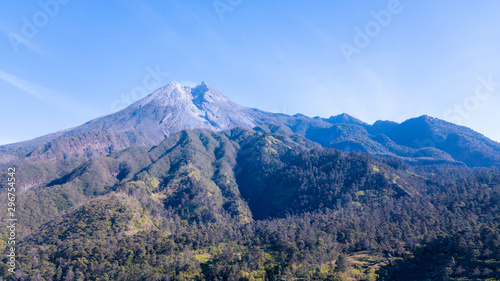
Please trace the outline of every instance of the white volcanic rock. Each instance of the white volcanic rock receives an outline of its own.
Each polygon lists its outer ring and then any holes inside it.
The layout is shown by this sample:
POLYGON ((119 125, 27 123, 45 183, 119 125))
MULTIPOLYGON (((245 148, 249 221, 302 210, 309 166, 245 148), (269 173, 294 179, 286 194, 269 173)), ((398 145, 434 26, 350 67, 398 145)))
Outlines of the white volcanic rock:
POLYGON ((184 86, 174 81, 156 91, 119 112, 96 119, 74 129, 76 133, 98 130, 103 130, 117 132, 125 132, 130 131, 141 132, 149 141, 144 144, 156 145, 164 138, 172 134, 185 129, 204 128, 218 131, 238 127, 251 128, 259 124, 252 115, 252 111, 233 102, 215 89, 203 82, 196 87, 184 86))

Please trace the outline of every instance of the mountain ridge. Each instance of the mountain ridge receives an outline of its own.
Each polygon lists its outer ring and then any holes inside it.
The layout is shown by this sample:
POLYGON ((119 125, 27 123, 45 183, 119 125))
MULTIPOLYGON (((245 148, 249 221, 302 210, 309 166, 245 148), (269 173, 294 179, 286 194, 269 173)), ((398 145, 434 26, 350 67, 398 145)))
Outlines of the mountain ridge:
MULTIPOLYGON (((445 242, 463 250, 455 251, 457 269, 466 268, 469 276, 477 275, 473 271, 486 272, 492 279, 499 276, 500 260, 498 223, 500 200, 500 168, 471 168, 466 165, 496 163, 498 145, 477 133, 438 119, 422 116, 400 123, 382 121, 371 126, 346 114, 326 119, 297 114, 293 116, 269 113, 236 105, 205 85, 184 88, 174 84, 122 111, 89 122, 80 127, 40 138, 30 147, 17 147, 26 154, 16 161, 16 208, 20 227, 16 235, 18 242, 19 280, 346 280, 349 275, 361 280, 403 280, 412 255, 419 256, 420 245, 445 242), (463 243, 454 237, 462 232, 465 239, 474 238, 474 243, 463 243), (247 123, 249 116, 256 125, 247 123)), ((0 201, 6 205, 8 188, 0 182, 0 201)), ((8 235, 0 233, 0 250, 7 252, 8 235)), ((433 266, 442 273, 451 262, 447 262, 433 266)), ((0 277, 8 276, 7 266, 0 266, 0 277)), ((454 277, 464 277, 462 270, 455 273, 454 277)), ((2 229, 7 226, 5 220, 0 222, 2 229)), ((426 256, 417 263, 425 264, 426 256)), ((450 257, 444 248, 443 257, 450 257)), ((441 249, 430 248, 432 253, 441 249)))
MULTIPOLYGON (((138 280, 241 280, 280 280, 272 277, 282 275, 282 279, 343 280, 335 278, 348 273, 348 267, 358 268, 359 256, 371 259, 364 270, 352 274, 369 276, 360 280, 376 280, 374 275, 386 276, 377 268, 382 267, 390 273, 408 263, 407 257, 419 254, 419 246, 429 241, 440 241, 443 234, 457 244, 456 263, 472 273, 477 266, 483 271, 491 268, 490 277, 499 277, 500 260, 498 223, 500 195, 500 169, 440 166, 414 167, 395 157, 380 157, 358 152, 344 152, 323 147, 283 126, 263 125, 249 129, 236 128, 217 132, 209 129, 184 130, 169 137, 156 146, 133 146, 106 156, 97 156, 79 165, 69 173, 42 188, 31 189, 18 195, 21 200, 16 201, 21 227, 16 235, 19 240, 19 269, 27 280, 69 280, 78 275, 79 279, 138 280), (459 232, 466 232, 463 237, 476 239, 473 245, 454 238, 459 232), (461 258, 476 252, 469 260, 461 258)), ((8 237, 4 234, 0 239, 0 246, 5 245, 8 237)), ((0 267, 0 276, 7 276, 6 267, 0 267)), ((26 170, 19 169, 18 173, 25 177, 26 170)), ((407 280, 403 277, 394 278, 385 280, 407 280)), ((445 249, 442 256, 451 259, 445 249)))
POLYGON ((215 131, 229 130, 237 127, 248 129, 263 125, 273 125, 305 137, 326 147, 347 151, 357 151, 382 156, 396 156, 414 165, 444 164, 465 165, 472 167, 500 167, 500 144, 468 128, 425 115, 407 120, 401 123, 389 121, 376 121, 371 125, 345 113, 327 118, 309 117, 302 114, 290 115, 266 112, 258 109, 244 107, 230 100, 216 89, 204 82, 196 86, 184 86, 174 81, 156 90, 146 97, 135 102, 123 110, 94 119, 82 125, 27 141, 0 146, 0 166, 15 165, 22 166, 36 174, 46 174, 43 178, 25 179, 24 186, 31 188, 45 184, 65 174, 86 160, 99 156, 105 156, 132 146, 155 146, 169 136, 186 129, 209 129, 215 131), (46 171, 47 169, 56 171, 54 175, 35 171, 46 171))

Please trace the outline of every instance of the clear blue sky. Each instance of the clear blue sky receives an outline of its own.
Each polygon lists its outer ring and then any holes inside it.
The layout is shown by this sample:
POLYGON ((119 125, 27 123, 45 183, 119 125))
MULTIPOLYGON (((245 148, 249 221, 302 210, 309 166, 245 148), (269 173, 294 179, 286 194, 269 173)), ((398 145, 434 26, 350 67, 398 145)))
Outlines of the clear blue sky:
POLYGON ((183 1, 111 1, 42 0, 38 1, 0 1, 0 144, 24 140, 78 125, 124 106, 141 96, 140 92, 173 81, 190 84, 205 81, 241 105, 277 112, 326 117, 344 112, 371 123, 379 119, 399 121, 425 114, 463 124, 495 140, 500 140, 500 1, 412 1, 408 0, 354 1, 275 1, 253 0, 183 1))

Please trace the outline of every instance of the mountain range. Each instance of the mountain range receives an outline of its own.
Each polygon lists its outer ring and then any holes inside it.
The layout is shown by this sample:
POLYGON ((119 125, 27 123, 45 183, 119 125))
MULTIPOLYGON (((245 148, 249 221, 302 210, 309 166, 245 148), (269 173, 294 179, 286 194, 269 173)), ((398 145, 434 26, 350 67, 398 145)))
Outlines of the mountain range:
MULTIPOLYGON (((468 128, 424 115, 402 122, 378 121, 371 125, 346 114, 325 118, 271 113, 238 105, 204 82, 192 88, 173 82, 122 110, 90 121, 80 126, 28 141, 0 146, 0 169, 16 166, 16 234, 17 272, 11 275, 7 261, 7 232, 0 232, 0 279, 13 280, 451 280, 494 280, 500 277, 500 144, 468 128)), ((9 185, 4 180, 0 184, 0 202, 6 206, 9 185)), ((7 229, 7 220, 1 220, 0 229, 7 229)))
POLYGON ((397 157, 414 165, 444 164, 461 165, 472 167, 500 167, 500 144, 466 127, 460 126, 430 116, 422 116, 399 123, 388 121, 378 121, 370 125, 344 113, 327 118, 311 117, 299 114, 293 116, 244 107, 233 102, 218 91, 204 82, 195 87, 183 86, 176 82, 172 82, 116 113, 97 118, 82 125, 27 141, 8 145, 0 146, 0 166, 5 167, 9 165, 26 165, 27 170, 52 170, 52 173, 40 173, 41 177, 30 177, 23 182, 23 189, 39 187, 64 174, 90 158, 105 155, 136 145, 154 146, 173 134, 186 129, 202 128, 217 131, 232 129, 237 127, 249 129, 259 125, 274 125, 288 131, 302 136, 325 147, 348 151, 359 151, 375 155, 397 157))

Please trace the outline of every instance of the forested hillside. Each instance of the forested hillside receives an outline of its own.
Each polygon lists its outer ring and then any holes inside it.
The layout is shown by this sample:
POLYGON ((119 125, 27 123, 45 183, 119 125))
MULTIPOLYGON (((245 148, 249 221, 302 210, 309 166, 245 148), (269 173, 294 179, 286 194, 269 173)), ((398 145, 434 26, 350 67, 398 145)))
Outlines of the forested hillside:
MULTIPOLYGON (((19 269, 15 276, 8 276, 5 253, 0 274, 8 280, 377 280, 491 280, 500 279, 500 172, 498 168, 470 168, 463 166, 411 166, 400 159, 324 148, 282 126, 260 126, 251 130, 235 129, 219 132, 207 130, 185 130, 171 136, 154 147, 136 146, 105 156, 91 158, 42 187, 31 189, 19 195, 19 269)), ((6 249, 4 234, 0 246, 3 253, 6 249)), ((23 169, 17 175, 22 178, 23 169)))

